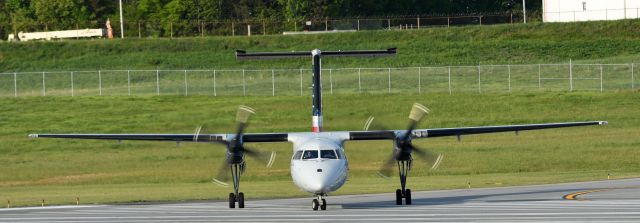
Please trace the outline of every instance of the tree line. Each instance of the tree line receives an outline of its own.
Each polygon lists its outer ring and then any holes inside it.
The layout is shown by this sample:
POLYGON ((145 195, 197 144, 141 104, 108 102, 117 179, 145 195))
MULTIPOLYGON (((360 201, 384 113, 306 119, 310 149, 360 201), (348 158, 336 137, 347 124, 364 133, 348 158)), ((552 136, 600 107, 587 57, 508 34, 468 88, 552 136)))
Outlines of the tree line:
MULTIPOLYGON (((500 13, 522 10, 522 0, 516 0, 122 0, 125 21, 152 21, 156 22, 179 21, 189 21, 193 22, 204 21, 234 20, 238 21, 249 20, 309 20, 327 18, 381 17, 398 16, 433 15, 449 15, 491 13, 500 13)), ((51 30, 76 27, 85 28, 89 26, 98 27, 108 19, 115 21, 119 21, 119 6, 117 0, 0 0, 0 35, 25 30, 51 30)), ((527 6, 528 10, 540 10, 542 1, 528 1, 527 6)))

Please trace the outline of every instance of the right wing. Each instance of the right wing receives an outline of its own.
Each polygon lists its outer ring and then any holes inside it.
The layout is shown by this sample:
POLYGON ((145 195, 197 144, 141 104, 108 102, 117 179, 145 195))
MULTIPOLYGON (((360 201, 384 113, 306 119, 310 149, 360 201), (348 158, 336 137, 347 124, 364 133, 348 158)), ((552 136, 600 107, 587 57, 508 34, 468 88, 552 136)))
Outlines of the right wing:
MULTIPOLYGON (((581 126, 596 125, 606 125, 607 121, 592 121, 588 122, 578 122, 556 123, 533 124, 519 125, 489 126, 470 127, 448 128, 424 129, 416 129, 412 131, 411 138, 427 138, 451 136, 457 136, 475 134, 493 133, 502 132, 509 132, 511 131, 516 132, 528 130, 533 130, 581 126)), ((407 130, 390 130, 384 131, 357 131, 349 132, 349 140, 372 140, 395 139, 396 136, 404 134, 407 130)))

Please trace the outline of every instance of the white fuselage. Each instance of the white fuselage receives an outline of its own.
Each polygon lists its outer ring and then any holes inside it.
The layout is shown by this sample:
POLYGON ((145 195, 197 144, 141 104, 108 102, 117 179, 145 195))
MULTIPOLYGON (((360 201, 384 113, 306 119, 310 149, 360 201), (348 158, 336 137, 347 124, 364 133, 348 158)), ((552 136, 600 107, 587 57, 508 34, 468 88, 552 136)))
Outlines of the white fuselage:
POLYGON ((313 133, 309 134, 299 135, 296 137, 290 137, 290 141, 294 143, 293 152, 293 156, 291 162, 291 174, 294 184, 304 191, 317 195, 325 195, 340 188, 346 182, 348 175, 348 164, 343 147, 343 140, 340 136, 318 133, 313 133))

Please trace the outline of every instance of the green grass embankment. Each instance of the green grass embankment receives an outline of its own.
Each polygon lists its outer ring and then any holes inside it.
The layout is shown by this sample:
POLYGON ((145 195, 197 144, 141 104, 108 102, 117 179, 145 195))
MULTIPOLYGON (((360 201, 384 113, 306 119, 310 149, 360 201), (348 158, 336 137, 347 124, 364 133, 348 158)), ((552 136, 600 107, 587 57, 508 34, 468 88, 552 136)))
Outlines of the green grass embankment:
POLYGON ((83 70, 112 69, 157 69, 268 68, 309 68, 309 59, 270 61, 235 61, 234 54, 235 49, 245 49, 251 51, 301 51, 316 48, 327 50, 345 50, 384 49, 390 47, 398 47, 398 58, 357 59, 353 58, 329 59, 323 61, 325 68, 356 67, 388 67, 442 65, 557 63, 566 63, 570 58, 579 62, 638 63, 640 48, 640 20, 569 23, 529 24, 455 27, 400 31, 367 31, 351 33, 287 36, 279 35, 164 39, 84 40, 71 40, 48 42, 0 43, 0 71, 83 70))
MULTIPOLYGON (((182 143, 179 148, 172 142, 155 142, 43 139, 28 139, 27 133, 191 133, 200 125, 204 125, 203 133, 232 132, 235 112, 239 104, 249 105, 257 110, 248 132, 265 132, 309 131, 311 125, 309 98, 297 96, 252 97, 164 96, 160 97, 33 97, 0 100, 0 164, 0 201, 11 200, 13 205, 39 205, 43 198, 50 204, 71 204, 79 197, 81 203, 190 200, 197 199, 223 199, 232 188, 223 188, 210 182, 224 156, 224 147, 208 144, 182 143)), ((486 187, 606 179, 608 172, 614 177, 640 177, 640 142, 639 95, 632 93, 556 93, 525 94, 449 94, 329 95, 325 97, 325 130, 359 130, 369 115, 375 115, 377 122, 394 129, 404 129, 408 112, 413 101, 421 102, 431 108, 432 112, 419 127, 427 128, 597 120, 607 120, 611 125, 522 132, 517 136, 512 133, 466 136, 459 143, 454 137, 416 140, 417 145, 444 154, 446 158, 437 171, 431 171, 417 158, 408 186, 415 190, 426 190, 467 187, 469 181, 473 187, 486 187)), ((376 176, 376 171, 390 153, 391 142, 346 142, 346 149, 350 164, 350 181, 335 194, 348 194, 374 192, 393 192, 398 185, 398 178, 383 179, 376 176)), ((249 159, 247 173, 243 176, 241 189, 249 200, 259 198, 305 196, 291 182, 289 174, 290 143, 262 143, 250 145, 265 151, 274 150, 279 153, 274 167, 268 170, 249 159)))

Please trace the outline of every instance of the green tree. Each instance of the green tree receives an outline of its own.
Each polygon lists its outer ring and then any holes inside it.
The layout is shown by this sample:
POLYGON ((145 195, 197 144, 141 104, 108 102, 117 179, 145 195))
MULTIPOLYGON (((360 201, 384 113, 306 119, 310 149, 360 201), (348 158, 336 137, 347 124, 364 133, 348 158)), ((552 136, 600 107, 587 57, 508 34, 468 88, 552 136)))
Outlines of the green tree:
POLYGON ((74 27, 80 21, 86 21, 90 19, 90 15, 87 7, 81 4, 80 0, 33 0, 30 5, 33 9, 38 23, 45 24, 45 29, 66 29, 74 27))

